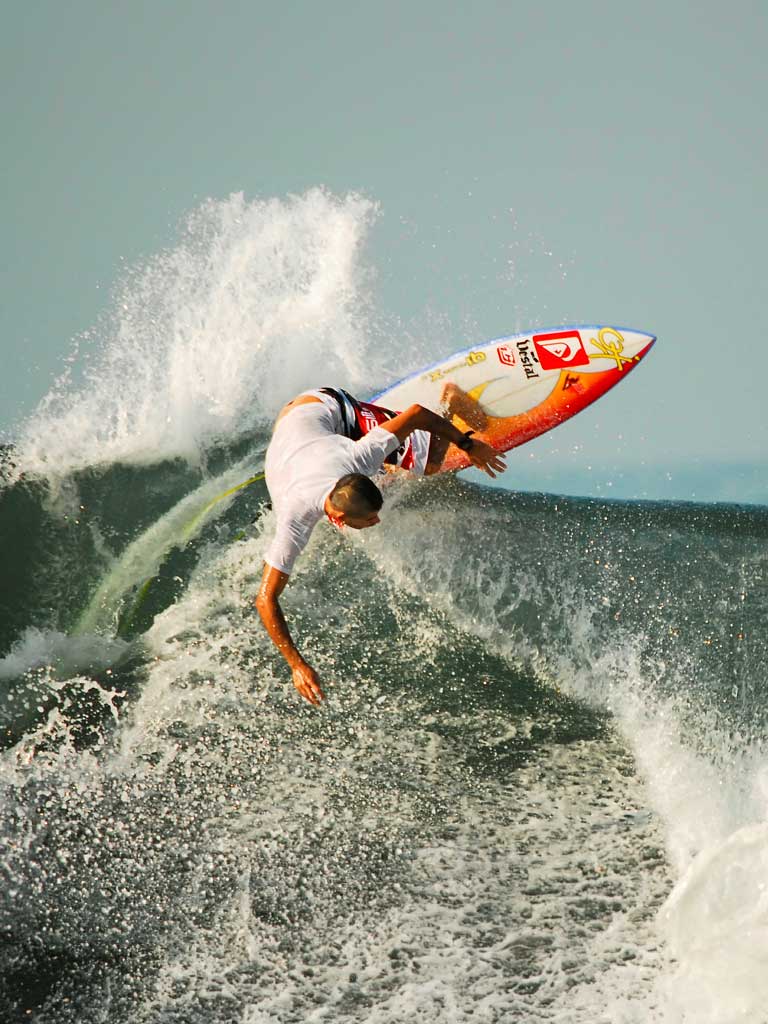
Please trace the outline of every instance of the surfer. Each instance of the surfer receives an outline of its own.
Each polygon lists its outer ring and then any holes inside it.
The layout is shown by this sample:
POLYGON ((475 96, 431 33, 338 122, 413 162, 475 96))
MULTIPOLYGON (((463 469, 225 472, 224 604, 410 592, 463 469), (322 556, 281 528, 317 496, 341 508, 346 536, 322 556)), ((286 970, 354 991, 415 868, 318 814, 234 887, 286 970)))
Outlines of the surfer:
POLYGON ((276 534, 266 552, 263 576, 255 604, 267 632, 292 671, 294 686, 305 699, 317 706, 324 697, 317 674, 299 652, 291 636, 278 599, 288 581, 296 559, 307 544, 315 524, 324 517, 339 528, 365 529, 377 525, 383 501, 382 493, 371 478, 384 468, 401 469, 420 476, 438 472, 452 443, 464 451, 472 464, 493 478, 506 467, 504 458, 492 447, 472 436, 485 422, 480 408, 471 409, 469 397, 453 385, 447 385, 443 394, 445 417, 417 404, 400 413, 354 399, 343 390, 325 388, 302 393, 280 410, 266 456, 266 481, 277 517, 276 534), (463 433, 447 418, 458 411, 473 429, 463 433))

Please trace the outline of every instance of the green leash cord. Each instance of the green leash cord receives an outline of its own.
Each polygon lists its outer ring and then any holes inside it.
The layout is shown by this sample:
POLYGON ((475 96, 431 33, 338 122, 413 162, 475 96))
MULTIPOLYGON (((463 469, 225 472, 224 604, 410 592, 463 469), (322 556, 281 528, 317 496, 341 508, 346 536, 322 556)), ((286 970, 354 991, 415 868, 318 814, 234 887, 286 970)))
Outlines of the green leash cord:
POLYGON ((218 502, 235 493, 255 482, 264 479, 266 473, 262 472, 225 491, 213 499, 198 513, 186 524, 181 533, 181 538, 185 545, 194 533, 199 525, 207 516, 209 512, 218 502))
MULTIPOLYGON (((252 484, 265 478, 265 473, 261 472, 245 481, 226 490, 213 499, 184 526, 181 533, 182 547, 186 545, 215 505, 226 498, 252 484)), ((128 614, 120 622, 117 633, 122 637, 129 634, 153 582, 158 577, 152 576, 144 581, 138 590, 132 606, 128 614)))
POLYGON ((125 637, 129 635, 136 617, 141 608, 152 583, 156 577, 148 577, 138 590, 132 606, 127 616, 121 619, 118 626, 117 633, 118 637, 125 637))

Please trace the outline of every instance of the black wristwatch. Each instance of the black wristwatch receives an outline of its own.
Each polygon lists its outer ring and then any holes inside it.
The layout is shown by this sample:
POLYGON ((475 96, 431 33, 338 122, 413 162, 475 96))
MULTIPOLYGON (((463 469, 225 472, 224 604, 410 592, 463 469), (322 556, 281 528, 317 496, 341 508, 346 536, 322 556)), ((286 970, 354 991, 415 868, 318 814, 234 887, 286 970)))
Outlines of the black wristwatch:
POLYGON ((456 443, 456 446, 463 451, 468 453, 471 449, 474 443, 472 437, 474 430, 469 430, 462 434, 462 439, 456 443))

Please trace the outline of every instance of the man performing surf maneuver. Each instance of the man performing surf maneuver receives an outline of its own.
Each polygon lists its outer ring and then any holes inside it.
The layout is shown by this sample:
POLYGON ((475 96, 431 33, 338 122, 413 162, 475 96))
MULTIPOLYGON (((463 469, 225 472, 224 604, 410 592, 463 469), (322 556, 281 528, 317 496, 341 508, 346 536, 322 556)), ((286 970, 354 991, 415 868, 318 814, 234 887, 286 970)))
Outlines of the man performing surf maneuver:
POLYGON ((371 478, 383 468, 399 468, 418 476, 461 470, 473 464, 493 477, 505 467, 503 454, 567 421, 628 376, 656 343, 654 334, 608 324, 576 324, 532 330, 493 340, 456 353, 411 373, 373 399, 381 405, 357 401, 341 390, 325 388, 301 394, 280 411, 266 458, 266 480, 277 516, 277 532, 265 555, 265 566, 256 606, 270 636, 292 671, 294 685, 304 698, 316 705, 324 698, 317 677, 294 645, 278 602, 299 553, 303 550, 316 523, 325 516, 336 526, 363 529, 378 524, 383 498, 371 478))
POLYGON ((266 456, 265 477, 277 518, 276 534, 266 552, 264 571, 255 605, 269 635, 291 669, 294 686, 305 699, 317 706, 324 698, 316 672, 301 655, 293 641, 278 601, 299 554, 305 547, 316 523, 325 516, 338 528, 364 529, 377 525, 383 501, 382 493, 371 478, 385 468, 400 469, 421 477, 439 472, 451 443, 465 453, 470 463, 493 477, 505 468, 504 457, 489 445, 472 437, 475 429, 482 429, 485 418, 480 408, 456 386, 444 386, 443 399, 447 417, 457 412, 472 429, 462 433, 450 420, 417 403, 398 413, 369 403, 359 402, 343 391, 329 388, 303 392, 280 411, 266 456))

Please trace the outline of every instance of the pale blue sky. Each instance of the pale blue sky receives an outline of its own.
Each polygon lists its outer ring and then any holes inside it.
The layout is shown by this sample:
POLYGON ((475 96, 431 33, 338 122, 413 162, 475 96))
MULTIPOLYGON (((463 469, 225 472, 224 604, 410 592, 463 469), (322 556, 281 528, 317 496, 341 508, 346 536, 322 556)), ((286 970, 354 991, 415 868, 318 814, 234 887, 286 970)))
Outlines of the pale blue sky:
POLYGON ((78 333, 96 324, 125 268, 174 241, 180 219, 209 195, 282 196, 321 184, 339 194, 359 189, 382 206, 367 257, 378 270, 379 303, 410 327, 444 318, 447 351, 538 323, 611 321, 657 332, 660 344, 634 376, 577 420, 530 447, 528 486, 567 463, 577 492, 604 488, 594 466, 652 466, 646 497, 666 494, 662 481, 690 462, 702 478, 695 497, 723 497, 723 473, 732 492, 758 498, 765 474, 742 477, 744 463, 766 466, 768 349, 763 337, 766 136, 768 17, 763 3, 473 3, 202 3, 52 3, 7 4, 0 49, 4 187, 0 199, 6 254, 2 267, 0 428, 10 431, 43 395, 78 333))

